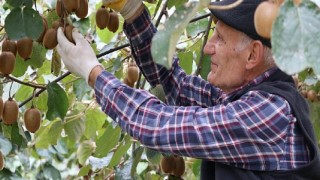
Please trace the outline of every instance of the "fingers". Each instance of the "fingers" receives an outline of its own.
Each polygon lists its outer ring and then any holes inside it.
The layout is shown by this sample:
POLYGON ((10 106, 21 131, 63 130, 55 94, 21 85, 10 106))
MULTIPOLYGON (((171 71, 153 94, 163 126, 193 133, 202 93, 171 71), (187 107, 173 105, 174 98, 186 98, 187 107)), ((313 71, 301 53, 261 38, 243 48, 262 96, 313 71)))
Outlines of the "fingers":
POLYGON ((76 44, 76 45, 81 44, 88 43, 82 34, 78 32, 78 31, 75 27, 72 32, 72 35, 74 40, 76 44))
POLYGON ((72 43, 68 41, 68 39, 66 38, 64 33, 63 32, 61 27, 59 27, 58 30, 57 36, 58 44, 61 48, 62 49, 68 49, 71 45, 72 47, 72 43))

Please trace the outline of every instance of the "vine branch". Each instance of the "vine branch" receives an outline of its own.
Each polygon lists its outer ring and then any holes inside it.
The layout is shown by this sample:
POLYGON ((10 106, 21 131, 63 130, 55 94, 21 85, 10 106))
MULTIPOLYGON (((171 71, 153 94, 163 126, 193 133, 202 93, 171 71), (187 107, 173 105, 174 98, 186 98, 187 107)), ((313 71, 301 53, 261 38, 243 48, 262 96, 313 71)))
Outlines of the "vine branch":
POLYGON ((20 84, 21 84, 35 88, 37 88, 42 89, 47 87, 43 86, 37 84, 25 82, 18 79, 12 76, 8 76, 10 75, 4 77, 7 77, 5 78, 12 80, 10 81, 14 81, 20 84))
POLYGON ((201 52, 199 60, 197 67, 196 73, 197 77, 199 75, 202 68, 202 64, 204 55, 204 48, 208 39, 210 28, 211 30, 211 23, 213 19, 213 17, 211 14, 209 21, 209 23, 208 23, 206 31, 204 36, 204 40, 202 45, 201 52))

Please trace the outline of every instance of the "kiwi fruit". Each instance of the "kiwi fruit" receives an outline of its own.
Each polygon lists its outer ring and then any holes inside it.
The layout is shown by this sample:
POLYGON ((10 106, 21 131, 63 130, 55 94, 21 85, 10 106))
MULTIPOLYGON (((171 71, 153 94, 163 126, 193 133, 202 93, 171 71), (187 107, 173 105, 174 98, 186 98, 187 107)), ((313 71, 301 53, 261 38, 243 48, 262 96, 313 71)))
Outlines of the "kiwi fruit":
POLYGON ((79 7, 79 0, 62 0, 64 7, 69 13, 71 12, 75 12, 79 7))
POLYGON ((88 13, 88 0, 79 0, 79 7, 75 12, 76 16, 81 19, 86 17, 88 13))
POLYGON ((269 39, 270 39, 271 35, 272 27, 273 23, 278 15, 280 9, 278 5, 274 3, 267 1, 263 1, 263 2, 259 4, 255 12, 254 17, 254 22, 255 28, 258 34, 263 37, 269 39))
POLYGON ((173 173, 172 172, 175 168, 175 163, 174 156, 170 155, 168 156, 164 156, 161 158, 160 165, 162 172, 169 174, 173 173))
POLYGON ((7 75, 12 73, 14 69, 15 65, 15 57, 13 53, 9 51, 3 51, 1 55, 0 56, 0 71, 3 75, 7 75))
POLYGON ((135 65, 129 65, 127 73, 127 78, 129 82, 134 84, 138 79, 139 75, 139 71, 137 66, 135 65))
POLYGON ((172 172, 174 176, 175 176, 179 177, 183 175, 185 171, 185 163, 184 159, 180 156, 174 156, 175 167, 172 172))
POLYGON ((128 77, 126 77, 123 79, 123 83, 124 83, 130 87, 134 87, 134 83, 129 82, 128 77))
POLYGON ((110 17, 107 27, 109 30, 109 31, 113 32, 113 33, 117 31, 119 27, 119 18, 117 13, 115 12, 110 12, 110 17))
POLYGON ((73 32, 74 26, 69 24, 65 27, 64 31, 65 35, 68 40, 74 44, 75 44, 75 42, 72 35, 72 30, 73 32))
POLYGON ((56 3, 56 7, 55 8, 56 12, 59 17, 62 17, 62 0, 57 0, 56 3))
POLYGON ((57 45, 58 44, 57 37, 57 29, 51 28, 46 32, 46 33, 43 40, 43 46, 48 49, 54 49, 57 45))
POLYGON ((3 42, 2 47, 2 51, 9 51, 13 53, 15 57, 17 53, 17 46, 16 42, 8 39, 7 39, 3 42))
POLYGON ((28 131, 32 133, 34 133, 39 129, 41 121, 41 113, 37 108, 33 107, 30 107, 24 114, 24 120, 25 126, 28 131))
POLYGON ((27 37, 23 38, 19 40, 18 39, 17 46, 18 54, 25 60, 29 59, 31 57, 33 45, 33 40, 30 38, 27 37))
POLYGON ((4 124, 9 125, 11 125, 17 122, 19 109, 17 102, 11 98, 9 98, 4 104, 3 114, 2 116, 4 124))
POLYGON ((2 116, 4 106, 2 97, 0 97, 0 118, 1 120, 2 116))
POLYGON ((106 8, 103 6, 102 6, 97 10, 96 15, 96 24, 98 28, 102 29, 106 28, 109 23, 110 15, 106 8))
POLYGON ((1 150, 0 151, 0 171, 3 170, 5 164, 3 154, 1 150))
POLYGON ((59 20, 57 20, 53 22, 51 26, 51 28, 56 29, 60 28, 58 27, 63 27, 63 22, 59 20))
POLYGON ((42 17, 43 23, 43 30, 41 34, 37 40, 37 42, 41 42, 39 43, 43 42, 43 39, 45 34, 48 29, 48 25, 47 21, 45 17, 42 17))
POLYGON ((311 90, 307 91, 307 92, 306 96, 309 101, 313 102, 317 100, 317 94, 315 90, 311 90))

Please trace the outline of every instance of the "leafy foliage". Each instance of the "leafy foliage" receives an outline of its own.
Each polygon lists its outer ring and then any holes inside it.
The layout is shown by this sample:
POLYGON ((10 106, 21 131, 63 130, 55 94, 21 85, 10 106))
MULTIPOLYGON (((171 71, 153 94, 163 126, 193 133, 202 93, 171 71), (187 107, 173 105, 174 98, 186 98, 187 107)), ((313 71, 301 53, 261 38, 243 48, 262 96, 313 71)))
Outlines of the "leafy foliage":
MULTIPOLYGON (((50 3, 44 0, 37 1, 27 0, 8 0, 0 2, 1 21, 0 30, 0 40, 7 38, 14 40, 18 40, 24 37, 33 38, 33 51, 30 59, 26 60, 17 55, 14 71, 9 78, 0 76, 0 94, 4 100, 12 96, 20 105, 19 122, 11 126, 1 123, 0 134, 0 149, 5 156, 5 167, 0 173, 0 179, 74 179, 82 177, 93 177, 97 179, 106 179, 114 176, 118 179, 159 179, 164 178, 165 174, 161 173, 159 165, 162 154, 153 150, 145 148, 118 127, 108 116, 103 113, 95 101, 93 91, 84 80, 68 72, 64 67, 56 50, 47 50, 41 43, 36 41, 44 29, 42 17, 46 17, 49 29, 59 17, 54 8, 55 0, 50 3), (37 107, 42 113, 42 123, 40 128, 34 135, 26 130, 23 123, 23 113, 31 106, 37 107)), ((158 32, 153 40, 152 51, 154 60, 170 69, 173 55, 179 57, 181 67, 189 74, 196 74, 206 79, 210 69, 210 57, 203 55, 204 35, 212 33, 209 28, 212 24, 207 16, 208 12, 205 8, 210 1, 202 0, 190 3, 186 0, 170 0, 166 1, 158 0, 156 4, 145 3, 154 21, 159 20, 158 32), (205 17, 197 19, 191 23, 192 19, 201 16, 205 17), (166 4, 168 8, 160 9, 166 4)), ((318 34, 320 24, 319 7, 313 2, 303 0, 300 6, 295 6, 291 0, 287 0, 281 8, 281 12, 274 25, 272 37, 273 52, 279 66, 290 74, 299 73, 300 90, 320 90, 319 81, 319 61, 316 54, 320 49, 318 34)), ((72 14, 64 18, 67 22, 74 25, 89 41, 105 68, 121 80, 125 79, 127 63, 131 56, 127 41, 121 28, 114 33, 97 28, 95 21, 95 10, 102 5, 100 0, 90 1, 90 13, 86 18, 80 19, 72 14)), ((201 161, 186 157, 187 171, 184 176, 187 179, 199 179, 201 161)), ((161 85, 149 90, 149 84, 143 82, 143 76, 134 87, 146 89, 160 99, 165 102, 163 91, 161 85)), ((319 102, 311 102, 312 118, 319 138, 319 102)), ((120 24, 125 21, 120 17, 120 24)))

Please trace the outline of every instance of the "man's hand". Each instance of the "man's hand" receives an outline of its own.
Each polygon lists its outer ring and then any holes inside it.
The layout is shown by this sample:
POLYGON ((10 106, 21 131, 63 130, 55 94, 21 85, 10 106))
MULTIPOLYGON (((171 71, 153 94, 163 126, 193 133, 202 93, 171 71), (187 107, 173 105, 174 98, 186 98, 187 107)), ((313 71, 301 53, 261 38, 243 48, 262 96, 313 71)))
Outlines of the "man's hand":
POLYGON ((61 27, 60 29, 59 27, 57 36, 58 42, 57 50, 61 57, 66 67, 72 72, 84 78, 88 84, 88 79, 91 71, 94 67, 98 66, 102 66, 101 65, 98 61, 94 52, 87 40, 84 38, 82 34, 81 35, 75 27, 73 30, 72 35, 75 42, 75 44, 71 43, 65 36, 61 27))
POLYGON ((108 7, 118 12, 122 15, 125 20, 130 19, 136 12, 142 4, 142 0, 103 0, 102 2, 105 7, 108 7))

